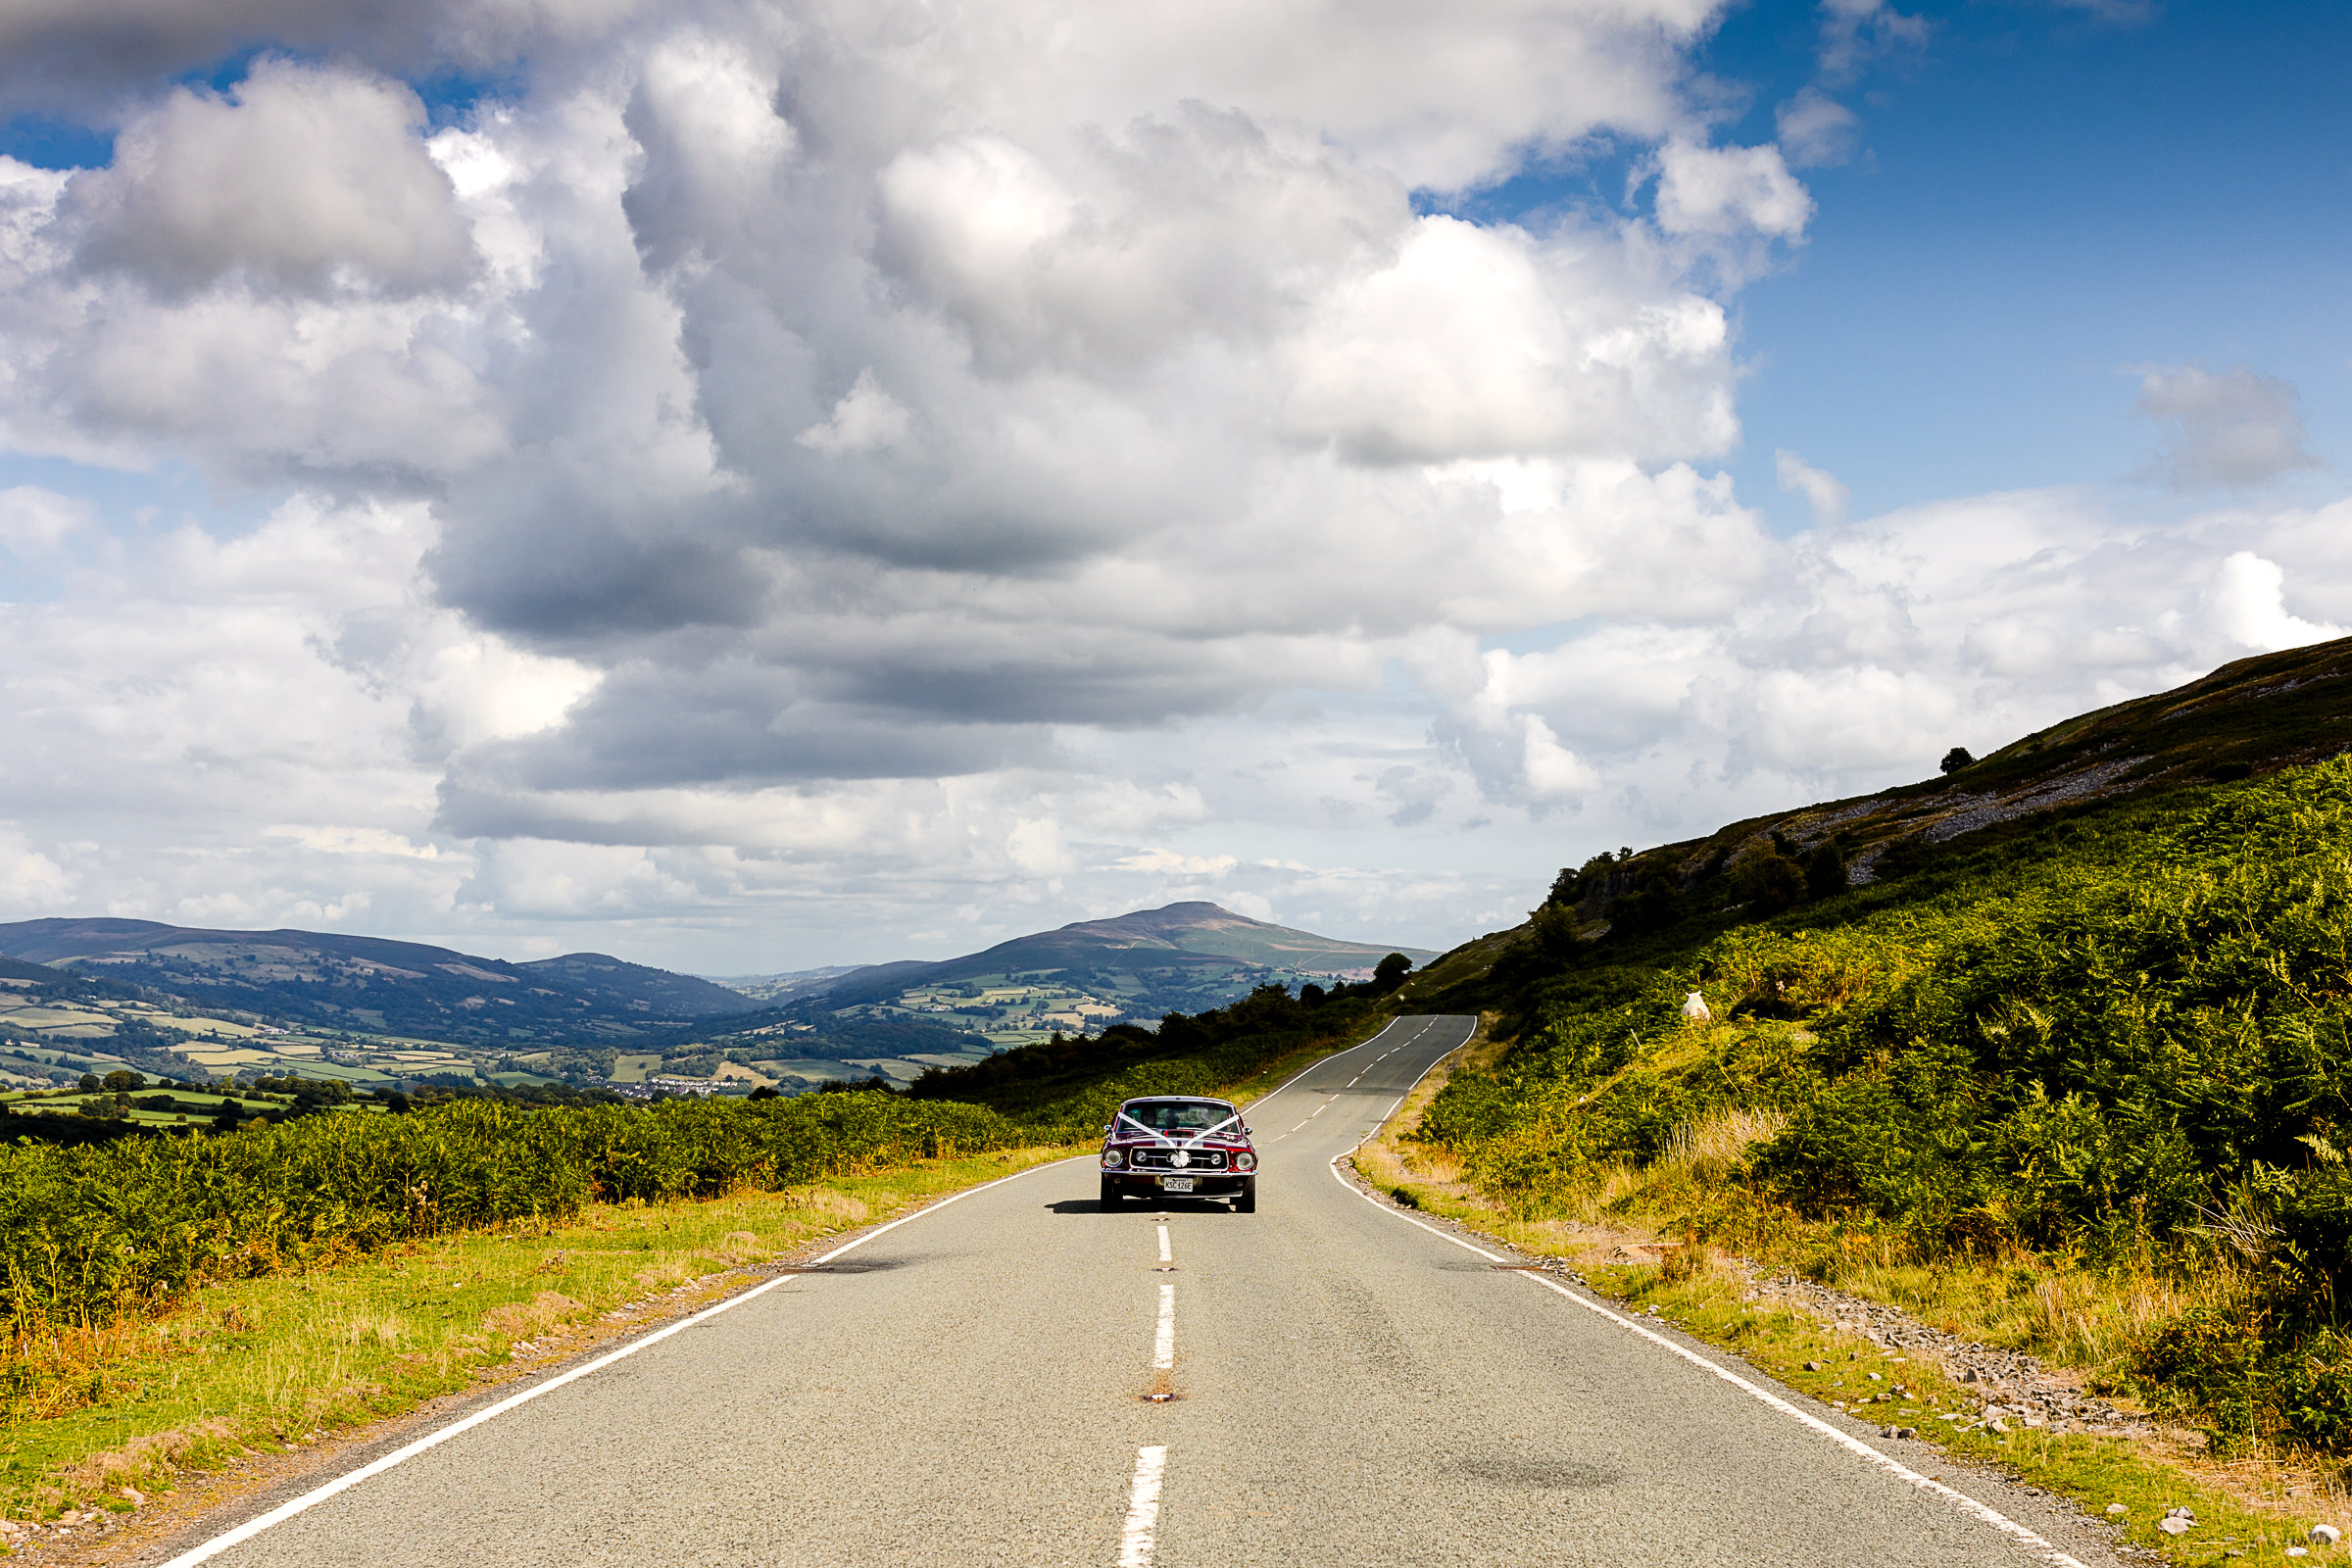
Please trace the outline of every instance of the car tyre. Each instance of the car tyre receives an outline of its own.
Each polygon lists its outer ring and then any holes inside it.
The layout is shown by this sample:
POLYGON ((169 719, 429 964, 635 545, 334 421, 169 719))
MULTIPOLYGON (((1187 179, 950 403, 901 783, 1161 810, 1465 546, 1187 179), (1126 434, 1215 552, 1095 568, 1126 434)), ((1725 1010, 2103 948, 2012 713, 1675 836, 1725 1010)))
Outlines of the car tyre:
POLYGON ((1256 1184, 1253 1176, 1243 1182, 1239 1193, 1233 1200, 1233 1210, 1237 1213, 1254 1213, 1256 1208, 1256 1184))
POLYGON ((1101 1181, 1100 1204, 1102 1209, 1109 1210, 1123 1206, 1125 1195, 1121 1188, 1112 1180, 1105 1178, 1101 1181))

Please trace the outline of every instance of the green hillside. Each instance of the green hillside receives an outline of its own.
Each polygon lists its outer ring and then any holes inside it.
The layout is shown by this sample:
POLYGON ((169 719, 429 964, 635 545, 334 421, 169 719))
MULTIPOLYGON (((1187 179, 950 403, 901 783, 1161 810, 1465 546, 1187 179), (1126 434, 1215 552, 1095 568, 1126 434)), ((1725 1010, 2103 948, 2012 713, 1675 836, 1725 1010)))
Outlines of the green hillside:
POLYGON ((2337 1448, 2352 1441, 2352 1337, 2338 1304, 2352 1270, 2352 761, 2351 643, 2236 663, 2185 689, 2058 725, 1936 782, 1740 824, 1704 839, 1567 870, 1529 924, 1451 954, 1411 988, 1417 1006, 1481 1005, 1499 1013, 1500 1054, 1453 1075, 1419 1129, 1480 1187, 1532 1213, 1642 1208, 1692 1235, 1833 1267, 1857 1245, 1935 1270, 2021 1260, 2018 1277, 2162 1281, 2171 1315, 2110 1334, 2050 1320, 2028 1345, 2196 1414, 2226 1443, 2257 1438, 2337 1448), (1693 991, 1712 1016, 1684 1016, 1693 991))
POLYGON ((270 1018, 328 1028, 512 1049, 536 1045, 623 1044, 710 1017, 754 1011, 760 1004, 707 981, 587 953, 517 964, 422 944, 295 930, 238 931, 184 928, 138 920, 54 918, 0 924, 0 956, 168 994, 202 1007, 238 1009, 270 1018))
POLYGON ((1045 1027, 1092 1026, 1222 1006, 1270 982, 1296 986, 1345 975, 1362 979, 1387 954, 1400 951, 1417 962, 1437 956, 1425 950, 1333 939, 1239 915, 1212 903, 1194 901, 1027 935, 959 957, 924 964, 895 963, 854 972, 833 986, 824 1002, 831 1007, 880 1004, 958 1015, 967 1027, 994 1023, 1004 1016, 1004 1006, 982 996, 987 990, 1042 983, 1054 988, 1065 1018, 1053 1018, 1054 1006, 1039 1014, 1045 1027))

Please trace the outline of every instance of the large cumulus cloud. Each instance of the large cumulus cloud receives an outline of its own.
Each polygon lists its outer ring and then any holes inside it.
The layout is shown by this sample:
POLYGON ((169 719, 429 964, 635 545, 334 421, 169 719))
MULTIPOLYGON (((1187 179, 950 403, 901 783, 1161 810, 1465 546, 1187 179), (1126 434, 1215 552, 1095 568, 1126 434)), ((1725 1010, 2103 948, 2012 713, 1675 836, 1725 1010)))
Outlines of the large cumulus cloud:
MULTIPOLYGON (((1212 897, 1298 922, 1436 940, 1507 918, 1561 838, 1689 830, 1793 791, 1884 781, 1921 757, 2341 615, 2294 575, 2327 531, 2297 513, 2149 531, 2065 496, 2010 497, 1847 524, 1837 478, 1787 457, 1822 526, 1779 540, 1715 466, 1739 446, 1736 291, 1803 245, 1815 201, 1789 169, 1823 150, 1723 143, 1686 72, 1715 8, 1692 0, 1335 11, 1298 3, 630 5, 626 0, 179 7, 93 0, 0 19, 0 57, 50 66, 0 79, 19 106, 67 80, 117 131, 109 165, 67 173, 0 163, 0 436, 14 451, 126 470, 184 466, 261 506, 253 531, 107 521, 74 495, 0 496, 0 537, 54 593, 19 596, 20 705, 59 792, 0 837, 17 907, 393 919, 414 930, 630 921, 645 954, 676 962, 756 911, 818 941, 959 940, 1170 895, 1212 897), (152 666, 184 721, 116 749, 172 785, 142 808, 164 847, 140 878, 67 844, 76 790, 147 709, 100 723, 65 700, 77 683, 131 692, 152 666), (1632 146, 1636 178, 1625 206, 1486 222, 1458 200, 1540 160, 1632 146), (436 122, 409 82, 456 71, 507 83, 436 122), (163 85, 163 75, 255 44, 268 49, 219 90, 163 85), (129 612, 152 634, 104 647, 92 628, 129 612)), ((2267 382, 2172 380, 2147 392, 2187 466, 2288 406, 2267 382)), ((1902 18, 1844 6, 1842 73, 1902 18)))

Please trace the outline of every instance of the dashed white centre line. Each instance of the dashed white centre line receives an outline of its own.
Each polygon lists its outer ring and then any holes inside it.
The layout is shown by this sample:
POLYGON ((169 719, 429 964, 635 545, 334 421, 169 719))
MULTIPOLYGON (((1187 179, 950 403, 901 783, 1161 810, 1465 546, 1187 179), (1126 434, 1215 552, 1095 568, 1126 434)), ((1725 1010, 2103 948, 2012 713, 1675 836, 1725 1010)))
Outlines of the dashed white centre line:
MULTIPOLYGON (((1311 1120, 1311 1113, 1309 1118, 1303 1120, 1289 1131, 1294 1132, 1301 1129, 1307 1124, 1307 1120, 1311 1120)), ((1287 1132, 1284 1136, 1288 1136, 1287 1132)))
POLYGON ((1328 1108, 1330 1102, 1326 1102, 1324 1105, 1318 1107, 1315 1111, 1311 1112, 1308 1120, 1320 1115, 1323 1109, 1328 1108))
POLYGON ((1356 1078, 1351 1080, 1346 1087, 1350 1089, 1356 1086, 1360 1081, 1361 1075, 1356 1078))
POLYGON ((1154 1551, 1157 1516, 1167 1452, 1165 1446, 1139 1446, 1131 1489, 1129 1508, 1120 1534, 1118 1568, 1150 1568, 1154 1551))
POLYGON ((1160 1300, 1155 1334, 1153 1365, 1155 1369, 1172 1369, 1173 1363, 1175 1328, 1175 1286, 1164 1283, 1160 1287, 1160 1300))
POLYGON ((1158 1259, 1162 1262, 1172 1262, 1171 1248, 1168 1227, 1163 1223, 1157 1227, 1158 1259))

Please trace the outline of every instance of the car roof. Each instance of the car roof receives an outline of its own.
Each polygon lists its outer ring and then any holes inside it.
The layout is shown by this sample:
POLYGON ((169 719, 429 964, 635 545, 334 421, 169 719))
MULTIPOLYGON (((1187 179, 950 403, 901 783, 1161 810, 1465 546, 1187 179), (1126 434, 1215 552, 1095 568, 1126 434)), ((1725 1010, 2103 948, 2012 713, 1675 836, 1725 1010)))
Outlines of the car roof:
POLYGON ((1177 1095, 1152 1095, 1133 1098, 1122 1102, 1122 1108, 1131 1105, 1150 1103, 1197 1103, 1232 1107, 1232 1102, 1212 1097, 1177 1095))

